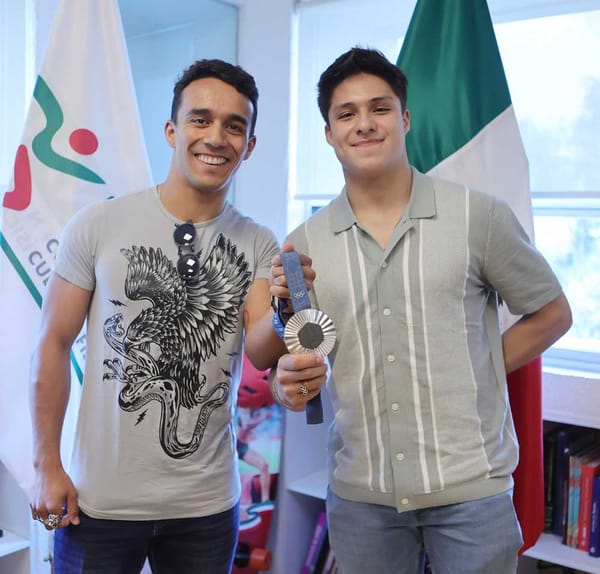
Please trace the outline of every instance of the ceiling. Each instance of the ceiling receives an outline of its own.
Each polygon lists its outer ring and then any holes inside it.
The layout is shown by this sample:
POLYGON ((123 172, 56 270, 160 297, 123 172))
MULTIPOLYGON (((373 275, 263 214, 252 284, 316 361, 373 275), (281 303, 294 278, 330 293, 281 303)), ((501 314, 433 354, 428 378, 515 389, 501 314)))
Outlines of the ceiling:
POLYGON ((155 0, 118 0, 124 29, 127 37, 134 37, 188 25, 197 21, 199 26, 209 25, 211 19, 224 13, 235 12, 237 0, 179 0, 175 1, 155 0))
MULTIPOLYGON (((175 2, 162 0, 119 0, 124 28, 127 36, 134 37, 140 35, 153 33, 159 30, 171 29, 197 22, 201 25, 207 25, 209 19, 227 12, 234 12, 236 8, 252 1, 250 0, 179 0, 175 2)), ((594 9, 600 9, 600 0, 488 0, 489 7, 495 22, 534 17, 547 16, 560 13, 594 9)), ((296 0, 297 5, 310 5, 355 2, 357 0, 296 0)), ((404 2, 408 0, 388 0, 383 3, 392 7, 398 2, 404 2)), ((371 0, 359 0, 364 3, 371 0)), ((382 4, 380 0, 376 4, 382 4)))

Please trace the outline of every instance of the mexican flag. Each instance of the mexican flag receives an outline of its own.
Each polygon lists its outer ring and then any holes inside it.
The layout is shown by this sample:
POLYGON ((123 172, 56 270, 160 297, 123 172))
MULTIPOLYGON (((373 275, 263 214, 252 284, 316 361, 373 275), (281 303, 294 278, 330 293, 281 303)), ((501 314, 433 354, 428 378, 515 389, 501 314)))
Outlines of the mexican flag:
MULTIPOLYGON (((397 63, 409 79, 408 106, 411 116, 411 130, 406 138, 409 162, 421 171, 501 197, 509 203, 524 228, 533 240, 533 225, 528 166, 488 8, 485 0, 456 0, 445 2, 434 0, 418 0, 397 63)), ((525 538, 521 553, 534 544, 544 528, 543 469, 541 396, 541 360, 536 360, 508 376, 509 395, 520 447, 520 462, 515 474, 514 501, 525 538)), ((515 320, 506 313, 502 319, 505 328, 515 320)))
MULTIPOLYGON (((86 204, 150 186, 150 175, 117 0, 62 0, 57 10, 46 55, 36 82, 20 145, 16 151, 12 184, 3 196, 0 230, 0 321, 2 325, 0 353, 0 459, 28 495, 33 482, 32 439, 28 386, 30 357, 38 336, 40 309, 62 229, 69 217, 86 204)), ((63 462, 68 463, 73 426, 85 358, 86 340, 83 330, 72 348, 72 396, 63 431, 63 462)))

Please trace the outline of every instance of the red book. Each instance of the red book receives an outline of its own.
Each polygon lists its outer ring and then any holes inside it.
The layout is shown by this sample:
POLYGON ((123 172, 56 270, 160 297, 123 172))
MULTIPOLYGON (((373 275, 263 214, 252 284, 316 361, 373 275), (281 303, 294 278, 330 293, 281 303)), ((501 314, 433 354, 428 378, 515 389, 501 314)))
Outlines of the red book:
POLYGON ((585 551, 589 551, 590 545, 590 530, 593 483, 594 477, 600 473, 600 456, 582 463, 581 470, 581 475, 579 521, 577 548, 585 551))

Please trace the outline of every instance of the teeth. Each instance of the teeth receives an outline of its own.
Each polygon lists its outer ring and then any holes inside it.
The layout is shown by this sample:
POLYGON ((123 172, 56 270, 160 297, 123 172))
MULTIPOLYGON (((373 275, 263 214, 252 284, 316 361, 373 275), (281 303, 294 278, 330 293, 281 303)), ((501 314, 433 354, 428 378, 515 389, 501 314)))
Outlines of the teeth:
POLYGON ((204 154, 198 154, 196 157, 201 161, 208 164, 213 165, 221 165, 225 163, 227 159, 221 156, 215 156, 204 154))

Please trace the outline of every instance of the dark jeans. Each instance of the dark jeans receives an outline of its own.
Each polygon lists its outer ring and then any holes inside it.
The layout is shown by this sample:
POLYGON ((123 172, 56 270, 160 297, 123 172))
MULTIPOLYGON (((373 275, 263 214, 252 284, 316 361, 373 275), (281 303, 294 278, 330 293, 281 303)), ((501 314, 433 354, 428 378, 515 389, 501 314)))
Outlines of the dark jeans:
POLYGON ((130 521, 97 519, 89 517, 80 511, 81 524, 56 531, 54 545, 54 574, 139 574, 147 557, 154 574, 229 574, 232 566, 239 528, 239 504, 231 509, 222 513, 206 517, 149 521, 130 521))

